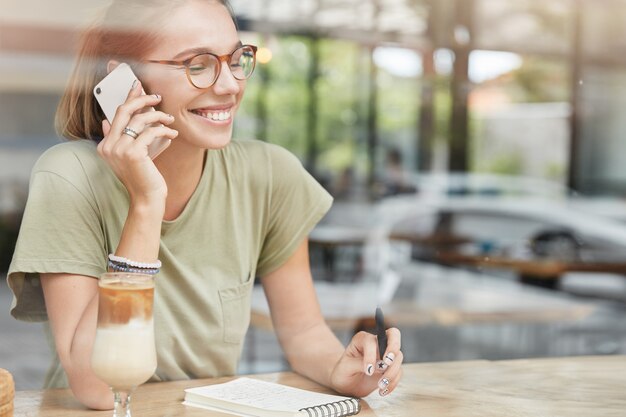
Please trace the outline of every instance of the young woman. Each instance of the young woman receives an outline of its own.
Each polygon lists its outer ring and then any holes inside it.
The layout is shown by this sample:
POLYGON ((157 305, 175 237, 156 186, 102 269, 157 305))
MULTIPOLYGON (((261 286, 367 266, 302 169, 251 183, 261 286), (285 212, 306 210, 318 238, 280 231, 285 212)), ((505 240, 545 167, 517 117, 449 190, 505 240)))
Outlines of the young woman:
POLYGON ((254 276, 260 276, 270 307, 275 330, 292 369, 341 393, 363 397, 378 388, 381 396, 392 392, 401 378, 400 332, 389 328, 384 373, 375 371, 378 354, 376 337, 361 331, 345 349, 324 322, 313 287, 308 258, 307 234, 331 206, 331 197, 308 175, 296 158, 282 148, 258 141, 231 141, 233 122, 254 64, 255 48, 242 45, 228 3, 215 0, 115 0, 100 24, 86 31, 74 73, 57 112, 57 128, 69 141, 51 148, 40 158, 33 171, 27 207, 8 279, 16 297, 11 314, 24 320, 49 320, 57 356, 46 382, 48 387, 69 385, 77 398, 90 408, 109 409, 114 404, 110 389, 91 371, 90 362, 97 317, 97 278, 106 271, 110 253, 133 263, 163 263, 156 281, 155 315, 158 367, 152 381, 234 375, 250 317, 250 297, 254 276), (93 87, 122 61, 131 65, 141 82, 135 85, 109 125, 92 96, 93 87), (148 154, 148 145, 162 136, 171 140, 169 147, 153 161, 148 154))

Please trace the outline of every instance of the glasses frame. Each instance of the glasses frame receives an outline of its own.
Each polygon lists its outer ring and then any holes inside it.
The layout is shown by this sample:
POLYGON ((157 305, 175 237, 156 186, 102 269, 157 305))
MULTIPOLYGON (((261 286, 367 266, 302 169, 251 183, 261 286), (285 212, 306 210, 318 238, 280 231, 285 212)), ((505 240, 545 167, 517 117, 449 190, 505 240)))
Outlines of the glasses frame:
POLYGON ((230 62, 234 54, 239 50, 246 47, 252 49, 253 53, 253 57, 252 70, 249 76, 244 78, 239 78, 231 71, 234 78, 241 81, 249 78, 253 73, 256 66, 256 55, 258 47, 254 45, 245 44, 238 47, 229 54, 221 55, 217 55, 209 52, 205 52, 194 55, 191 57, 181 61, 167 60, 145 60, 144 62, 173 66, 184 67, 187 78, 190 84, 194 87, 199 89, 210 88, 215 84, 221 75, 222 65, 223 61, 227 63, 230 69, 230 62), (217 59, 218 62, 216 74, 212 82, 207 87, 198 87, 192 80, 190 69, 190 64, 197 56, 210 55, 217 59))

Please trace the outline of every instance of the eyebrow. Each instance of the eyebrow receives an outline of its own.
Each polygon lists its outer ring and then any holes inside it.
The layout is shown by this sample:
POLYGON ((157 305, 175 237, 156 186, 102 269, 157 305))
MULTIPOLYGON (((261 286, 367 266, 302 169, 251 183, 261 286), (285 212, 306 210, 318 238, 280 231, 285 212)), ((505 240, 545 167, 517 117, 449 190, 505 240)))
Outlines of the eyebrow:
MULTIPOLYGON (((175 55, 172 59, 173 60, 177 60, 183 57, 187 56, 189 57, 201 54, 208 53, 213 53, 212 51, 207 48, 203 47, 194 47, 196 48, 191 48, 183 51, 175 55)), ((233 51, 243 45, 242 41, 240 39, 233 50, 233 51)))

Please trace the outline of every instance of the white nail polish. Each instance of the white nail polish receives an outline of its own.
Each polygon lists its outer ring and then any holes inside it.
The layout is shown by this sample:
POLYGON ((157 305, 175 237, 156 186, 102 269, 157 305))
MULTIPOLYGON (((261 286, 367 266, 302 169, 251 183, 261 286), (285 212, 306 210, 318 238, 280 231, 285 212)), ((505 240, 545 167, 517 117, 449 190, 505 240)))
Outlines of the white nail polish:
POLYGON ((372 375, 374 370, 374 366, 371 364, 367 364, 366 367, 365 373, 369 376, 371 376, 372 375))
POLYGON ((385 396, 389 393, 389 389, 387 388, 385 388, 385 389, 379 392, 380 396, 385 396))
POLYGON ((378 383, 378 387, 382 390, 386 389, 390 382, 388 378, 382 378, 378 383))
POLYGON ((387 365, 391 365, 393 362, 395 358, 395 355, 391 352, 390 352, 386 354, 383 360, 387 365))
POLYGON ((388 366, 384 361, 381 360, 377 362, 377 364, 376 369, 380 372, 382 372, 386 370, 388 366))

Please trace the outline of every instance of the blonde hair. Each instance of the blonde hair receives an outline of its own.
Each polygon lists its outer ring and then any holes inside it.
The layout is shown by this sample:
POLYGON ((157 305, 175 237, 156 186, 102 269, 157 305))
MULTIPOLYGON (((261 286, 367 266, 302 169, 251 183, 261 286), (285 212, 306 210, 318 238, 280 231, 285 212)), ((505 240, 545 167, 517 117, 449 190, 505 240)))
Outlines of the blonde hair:
MULTIPOLYGON (((105 117, 92 94, 92 90, 99 81, 107 75, 107 63, 112 59, 123 61, 139 61, 155 47, 159 38, 159 26, 173 10, 191 0, 113 0, 101 19, 83 32, 80 41, 75 64, 67 85, 59 103, 55 117, 55 128, 58 134, 70 140, 86 139, 99 140, 102 135, 101 122, 105 117)), ((235 17, 227 0, 206 0, 217 2, 227 7, 236 25, 235 17)))

